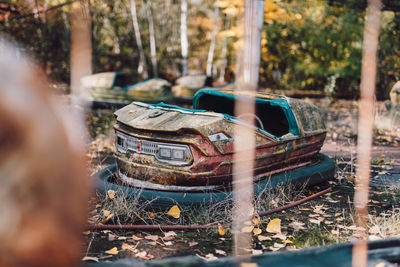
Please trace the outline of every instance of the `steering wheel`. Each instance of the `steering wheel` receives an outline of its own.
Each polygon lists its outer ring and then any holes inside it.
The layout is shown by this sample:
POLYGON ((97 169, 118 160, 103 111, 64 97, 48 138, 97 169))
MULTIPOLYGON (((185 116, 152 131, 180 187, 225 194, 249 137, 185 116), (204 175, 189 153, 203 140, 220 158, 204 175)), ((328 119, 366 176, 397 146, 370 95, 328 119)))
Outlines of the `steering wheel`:
POLYGON ((260 118, 256 115, 252 113, 244 113, 242 114, 237 117, 238 119, 242 119, 247 117, 248 118, 254 118, 257 123, 258 123, 258 127, 262 129, 264 129, 264 126, 260 118))

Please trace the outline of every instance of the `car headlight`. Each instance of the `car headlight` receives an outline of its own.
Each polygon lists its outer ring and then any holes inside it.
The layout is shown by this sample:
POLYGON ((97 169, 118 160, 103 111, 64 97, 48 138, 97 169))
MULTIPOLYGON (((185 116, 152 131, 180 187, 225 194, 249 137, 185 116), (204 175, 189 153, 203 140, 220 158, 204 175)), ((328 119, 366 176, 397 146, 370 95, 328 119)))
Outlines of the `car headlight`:
POLYGON ((175 161, 182 162, 191 161, 192 157, 189 148, 186 146, 168 145, 162 144, 164 145, 159 144, 161 145, 158 145, 158 155, 157 153, 158 158, 162 160, 175 161))

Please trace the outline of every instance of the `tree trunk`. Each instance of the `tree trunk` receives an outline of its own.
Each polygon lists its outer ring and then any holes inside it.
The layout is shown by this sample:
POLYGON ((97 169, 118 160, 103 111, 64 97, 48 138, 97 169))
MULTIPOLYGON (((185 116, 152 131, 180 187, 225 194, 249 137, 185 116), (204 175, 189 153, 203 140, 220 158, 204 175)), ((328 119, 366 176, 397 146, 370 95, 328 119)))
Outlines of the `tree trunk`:
POLYGON ((188 7, 187 0, 181 0, 181 41, 182 61, 183 59, 182 66, 182 76, 188 75, 188 68, 189 70, 188 63, 188 49, 189 43, 188 45, 187 28, 187 19, 188 7))
POLYGON ((136 42, 138 47, 139 53, 139 57, 138 72, 140 76, 144 79, 148 78, 147 68, 146 67, 145 56, 142 43, 141 38, 138 21, 137 17, 136 6, 135 0, 130 0, 131 8, 131 13, 133 24, 135 34, 136 42))
POLYGON ((152 63, 153 77, 158 77, 157 63, 156 46, 155 35, 153 17, 151 7, 151 0, 146 0, 146 9, 149 25, 149 33, 150 45, 151 59, 152 63))
POLYGON ((214 23, 213 30, 211 38, 210 46, 208 54, 207 62, 206 75, 209 77, 213 76, 212 75, 212 69, 214 53, 216 38, 217 33, 218 29, 219 13, 219 9, 220 8, 216 7, 214 9, 214 23))
POLYGON ((91 20, 88 1, 82 1, 73 2, 71 8, 70 29, 71 39, 70 60, 71 82, 71 93, 78 96, 88 92, 81 92, 80 81, 82 77, 92 74, 92 51, 91 28, 91 20))
MULTIPOLYGON (((220 83, 224 83, 225 81, 225 71, 227 64, 227 39, 226 35, 223 39, 223 45, 221 54, 222 59, 220 69, 220 76, 218 80, 220 83)), ((226 18, 225 25, 225 29, 223 30, 227 30, 229 27, 230 21, 230 17, 227 13, 226 18)))

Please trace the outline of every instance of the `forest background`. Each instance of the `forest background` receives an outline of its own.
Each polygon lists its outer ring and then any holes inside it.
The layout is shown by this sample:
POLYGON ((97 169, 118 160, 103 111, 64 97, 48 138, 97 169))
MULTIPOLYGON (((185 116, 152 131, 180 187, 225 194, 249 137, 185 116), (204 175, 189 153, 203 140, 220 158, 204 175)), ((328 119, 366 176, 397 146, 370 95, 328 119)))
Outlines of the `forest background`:
MULTIPOLYGON (((189 73, 206 73, 213 77, 213 81, 226 82, 234 81, 237 36, 239 27, 237 23, 242 1, 234 0, 98 0, 92 1, 87 5, 91 23, 92 45, 92 64, 94 73, 106 71, 122 71, 128 74, 131 84, 155 76, 173 81, 181 76, 185 63, 182 56, 182 18, 186 20, 187 26, 188 54, 187 61, 189 73), (142 69, 138 68, 140 60, 140 48, 134 26, 132 7, 134 7, 144 56, 142 69), (182 16, 185 11, 183 3, 187 5, 187 13, 182 16), (154 71, 154 61, 158 67, 154 71)), ((260 72, 260 87, 284 90, 296 89, 303 90, 317 90, 332 96, 356 99, 359 95, 362 43, 365 9, 364 1, 309 0, 305 1, 279 0, 265 0, 264 23, 262 32, 260 72)), ((49 77, 56 83, 70 83, 70 22, 72 1, 60 0, 13 0, 0 3, 0 32, 21 44, 23 50, 34 57, 49 77)), ((387 99, 391 88, 400 77, 400 5, 384 1, 378 63, 377 89, 376 93, 377 99, 387 99)))

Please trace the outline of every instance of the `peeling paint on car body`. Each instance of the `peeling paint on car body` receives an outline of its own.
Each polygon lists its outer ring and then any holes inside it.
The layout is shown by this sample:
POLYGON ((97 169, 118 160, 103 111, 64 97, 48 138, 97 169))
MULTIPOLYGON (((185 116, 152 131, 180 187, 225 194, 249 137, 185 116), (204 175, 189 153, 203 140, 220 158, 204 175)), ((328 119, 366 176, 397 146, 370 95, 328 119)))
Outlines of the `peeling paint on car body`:
POLYGON ((254 173, 255 177, 261 177, 301 167, 311 162, 313 158, 320 150, 326 135, 323 113, 316 107, 306 102, 279 95, 239 91, 202 89, 194 96, 194 109, 185 109, 175 106, 163 104, 151 105, 139 102, 134 102, 115 112, 117 122, 114 127, 116 131, 140 140, 171 144, 172 150, 173 146, 187 145, 190 149, 192 159, 184 164, 177 166, 160 161, 154 156, 128 151, 124 153, 117 151, 116 156, 119 172, 126 177, 125 182, 139 180, 160 185, 185 187, 202 186, 224 186, 229 187, 232 179, 232 172, 234 148, 234 127, 252 127, 232 115, 232 105, 237 98, 256 102, 257 114, 263 121, 268 129, 255 128, 256 140, 256 156, 254 173), (216 135, 227 137, 219 139, 208 137, 216 135), (225 103, 226 110, 220 105, 221 101, 225 103), (282 117, 282 121, 277 120, 282 117))

